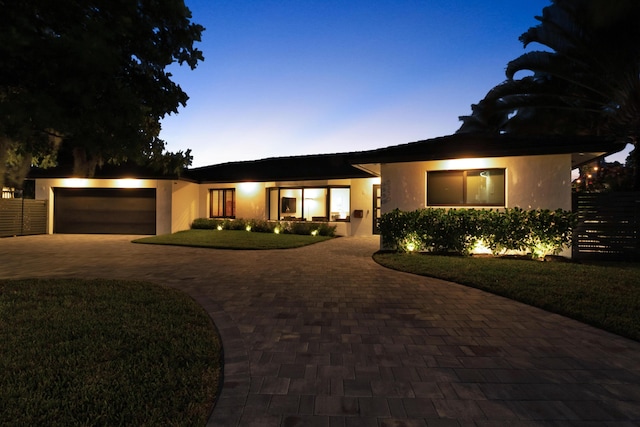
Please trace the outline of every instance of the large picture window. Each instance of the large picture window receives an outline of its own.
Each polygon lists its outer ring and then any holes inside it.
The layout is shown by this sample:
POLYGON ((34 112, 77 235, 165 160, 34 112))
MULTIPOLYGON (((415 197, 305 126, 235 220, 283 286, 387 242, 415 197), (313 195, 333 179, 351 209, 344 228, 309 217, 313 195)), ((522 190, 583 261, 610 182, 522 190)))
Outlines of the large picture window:
POLYGON ((235 218, 235 189, 210 189, 210 218, 235 218))
POLYGON ((505 206, 505 169, 480 169, 476 170, 463 170, 431 171, 427 172, 427 206, 495 206, 500 207, 505 206))
POLYGON ((317 188, 269 188, 269 220, 324 221, 350 221, 350 187, 319 187, 317 188))

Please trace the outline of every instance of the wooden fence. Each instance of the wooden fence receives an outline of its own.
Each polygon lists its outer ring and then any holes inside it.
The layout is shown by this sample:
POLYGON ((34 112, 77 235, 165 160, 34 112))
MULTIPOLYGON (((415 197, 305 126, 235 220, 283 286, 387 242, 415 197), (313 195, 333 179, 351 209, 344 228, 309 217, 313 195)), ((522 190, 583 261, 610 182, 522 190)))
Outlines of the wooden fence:
POLYGON ((12 199, 0 199, 0 237, 21 235, 46 234, 47 216, 47 200, 20 199, 14 198, 12 199))
POLYGON ((579 260, 623 260, 640 261, 640 192, 620 192, 618 193, 574 193, 573 198, 573 211, 578 213, 579 223, 574 231, 573 239, 572 258, 579 260))

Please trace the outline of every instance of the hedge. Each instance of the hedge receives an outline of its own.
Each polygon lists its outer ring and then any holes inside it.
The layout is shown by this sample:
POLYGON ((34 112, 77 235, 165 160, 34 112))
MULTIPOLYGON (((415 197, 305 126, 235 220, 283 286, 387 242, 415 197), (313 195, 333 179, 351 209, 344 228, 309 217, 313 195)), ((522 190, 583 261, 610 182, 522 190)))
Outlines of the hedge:
POLYGON ((249 227, 250 231, 257 232, 293 234, 306 235, 316 233, 322 236, 335 236, 337 226, 322 222, 292 221, 270 221, 258 219, 245 219, 241 218, 235 219, 219 219, 199 218, 194 220, 191 226, 192 229, 209 229, 232 230, 245 230, 249 227))
POLYGON ((571 245, 572 231, 577 222, 577 214, 562 210, 534 210, 526 211, 520 208, 507 208, 503 210, 467 209, 443 209, 427 208, 408 212, 404 212, 397 209, 381 216, 379 224, 384 248, 408 252, 418 251, 425 252, 451 253, 468 255, 481 244, 495 255, 510 253, 528 253, 537 258, 550 254, 558 254, 563 248, 571 245))

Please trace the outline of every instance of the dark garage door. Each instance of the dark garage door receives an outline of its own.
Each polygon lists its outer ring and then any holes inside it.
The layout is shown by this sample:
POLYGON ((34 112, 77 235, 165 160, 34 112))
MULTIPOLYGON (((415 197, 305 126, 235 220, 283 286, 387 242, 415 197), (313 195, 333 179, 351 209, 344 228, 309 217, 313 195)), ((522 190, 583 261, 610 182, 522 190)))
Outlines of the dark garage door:
POLYGON ((154 235, 156 231, 156 189, 132 189, 54 188, 54 233, 95 234, 146 234, 154 235))

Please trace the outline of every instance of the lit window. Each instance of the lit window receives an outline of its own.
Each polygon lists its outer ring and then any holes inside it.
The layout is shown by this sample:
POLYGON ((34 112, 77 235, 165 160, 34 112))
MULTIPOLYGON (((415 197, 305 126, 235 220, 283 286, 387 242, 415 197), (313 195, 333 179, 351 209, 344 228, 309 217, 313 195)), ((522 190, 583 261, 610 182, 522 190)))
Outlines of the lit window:
POLYGON ((350 188, 330 188, 330 219, 333 221, 345 221, 349 220, 350 214, 350 188))
POLYGON ((235 189, 210 189, 210 218, 235 218, 235 189))
POLYGON ((427 206, 505 206, 505 169, 479 169, 477 170, 431 171, 427 172, 427 206))
POLYGON ((317 188, 269 188, 269 219, 307 221, 348 221, 350 208, 350 189, 346 187, 321 187, 317 188))

